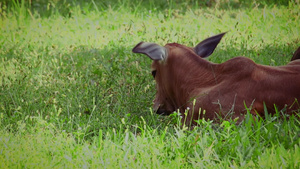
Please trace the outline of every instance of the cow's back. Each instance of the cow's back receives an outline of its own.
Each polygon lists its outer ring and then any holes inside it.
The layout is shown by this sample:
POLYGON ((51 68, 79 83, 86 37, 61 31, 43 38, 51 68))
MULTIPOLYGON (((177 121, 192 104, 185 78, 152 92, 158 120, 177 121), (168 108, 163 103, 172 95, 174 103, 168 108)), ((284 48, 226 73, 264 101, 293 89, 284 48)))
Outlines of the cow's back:
MULTIPOLYGON (((199 88, 194 91, 192 98, 196 98, 198 104, 196 109, 200 108, 206 111, 206 116, 204 117, 214 119, 217 113, 224 117, 230 113, 232 113, 233 117, 238 117, 247 112, 247 108, 258 114, 264 114, 264 104, 273 113, 275 103, 280 110, 286 105, 292 105, 296 99, 300 100, 300 61, 294 61, 285 66, 274 67, 255 64, 252 60, 242 57, 238 57, 230 60, 219 65, 214 72, 215 74, 215 85, 205 88, 199 88)), ((296 104, 289 109, 300 109, 296 104)))

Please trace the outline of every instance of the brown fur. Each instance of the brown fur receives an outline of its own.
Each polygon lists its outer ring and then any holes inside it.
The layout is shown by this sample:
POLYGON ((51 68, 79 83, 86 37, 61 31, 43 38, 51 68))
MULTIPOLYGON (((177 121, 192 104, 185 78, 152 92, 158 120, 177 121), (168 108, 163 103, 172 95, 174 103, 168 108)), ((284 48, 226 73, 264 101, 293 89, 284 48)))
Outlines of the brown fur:
POLYGON ((300 107, 296 100, 300 100, 300 60, 295 60, 284 66, 280 66, 276 67, 260 65, 245 57, 237 57, 220 64, 212 63, 198 56, 193 49, 179 44, 173 43, 165 46, 168 52, 168 58, 163 61, 153 61, 152 69, 156 70, 157 93, 154 102, 154 108, 160 111, 164 111, 168 114, 179 109, 181 113, 185 112, 188 106, 190 110, 185 118, 183 114, 183 119, 187 118, 185 124, 194 123, 194 120, 201 118, 210 119, 215 119, 219 116, 225 118, 229 115, 233 118, 239 118, 239 121, 243 120, 244 116, 247 111, 245 105, 247 106, 252 114, 264 116, 264 103, 271 115, 275 112, 274 103, 279 111, 285 107, 287 113, 296 112, 300 107), (193 107, 193 99, 196 99, 196 103, 193 107))

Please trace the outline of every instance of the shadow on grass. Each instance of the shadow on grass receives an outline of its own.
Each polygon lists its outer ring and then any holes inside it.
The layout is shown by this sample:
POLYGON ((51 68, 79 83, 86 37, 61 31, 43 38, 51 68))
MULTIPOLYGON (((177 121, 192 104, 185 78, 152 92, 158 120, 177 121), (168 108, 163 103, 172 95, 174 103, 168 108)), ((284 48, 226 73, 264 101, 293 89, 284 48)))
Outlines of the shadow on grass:
MULTIPOLYGON (((2 85, 0 92, 1 96, 0 101, 0 111, 4 112, 4 119, 1 124, 2 126, 10 125, 13 131, 18 129, 16 121, 25 121, 34 126, 33 118, 28 117, 40 116, 56 125, 60 126, 63 124, 62 130, 70 131, 75 131, 79 128, 84 128, 88 131, 96 132, 100 129, 114 128, 119 126, 122 120, 128 124, 135 124, 140 122, 140 116, 146 117, 151 104, 154 91, 153 81, 152 77, 145 75, 151 72, 143 68, 150 62, 147 58, 133 56, 130 50, 125 47, 113 45, 110 47, 99 49, 93 48, 86 46, 79 46, 65 52, 48 53, 42 52, 45 57, 31 58, 33 59, 42 59, 36 63, 43 63, 34 66, 34 62, 17 56, 15 59, 8 58, 6 62, 15 61, 18 65, 18 73, 12 78, 7 78, 11 75, 6 74, 6 81, 2 85)), ((149 118, 148 121, 150 124, 155 122, 149 118)))
MULTIPOLYGON (((145 120, 148 125, 155 128, 167 126, 171 120, 167 117, 162 117, 151 113, 150 110, 156 92, 155 83, 151 75, 150 70, 151 61, 148 57, 134 54, 130 51, 134 45, 126 46, 119 46, 118 43, 113 43, 101 49, 94 48, 87 46, 81 46, 75 47, 63 53, 58 52, 55 54, 44 53, 45 57, 32 58, 35 59, 40 59, 40 61, 35 62, 21 58, 15 58, 20 66, 20 73, 14 78, 10 79, 10 85, 3 83, 0 91, 1 95, 0 100, 0 112, 5 112, 1 125, 5 126, 9 125, 17 131, 17 121, 25 121, 31 125, 35 125, 34 118, 29 117, 39 116, 69 132, 75 131, 82 127, 88 135, 97 135, 100 130, 105 130, 125 125, 132 127, 138 124, 143 124, 145 120), (34 63, 46 63, 43 65, 34 65, 34 63)), ((211 62, 222 63, 233 57, 242 55, 253 59, 256 63, 268 65, 284 65, 289 62, 295 49, 297 48, 296 44, 279 46, 268 46, 262 49, 257 50, 244 48, 238 49, 234 48, 218 49, 215 52, 210 58, 211 62)))

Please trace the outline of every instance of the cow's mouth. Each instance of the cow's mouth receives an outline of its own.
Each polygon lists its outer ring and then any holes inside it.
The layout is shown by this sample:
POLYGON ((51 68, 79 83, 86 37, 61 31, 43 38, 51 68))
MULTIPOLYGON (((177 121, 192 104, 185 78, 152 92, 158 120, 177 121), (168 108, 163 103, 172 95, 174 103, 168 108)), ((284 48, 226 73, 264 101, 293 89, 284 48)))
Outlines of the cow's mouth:
POLYGON ((171 114, 172 112, 171 111, 167 111, 167 110, 159 107, 156 112, 156 114, 163 115, 163 116, 167 116, 171 114))

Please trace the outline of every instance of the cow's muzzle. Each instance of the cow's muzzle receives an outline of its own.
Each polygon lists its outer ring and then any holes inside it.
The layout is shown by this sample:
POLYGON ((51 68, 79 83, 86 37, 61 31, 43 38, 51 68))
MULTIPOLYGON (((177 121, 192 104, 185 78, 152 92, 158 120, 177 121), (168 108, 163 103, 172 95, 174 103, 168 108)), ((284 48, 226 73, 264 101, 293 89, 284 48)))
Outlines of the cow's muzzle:
POLYGON ((167 110, 159 107, 156 111, 156 114, 163 115, 163 116, 167 116, 171 114, 172 112, 171 111, 167 111, 167 110))

